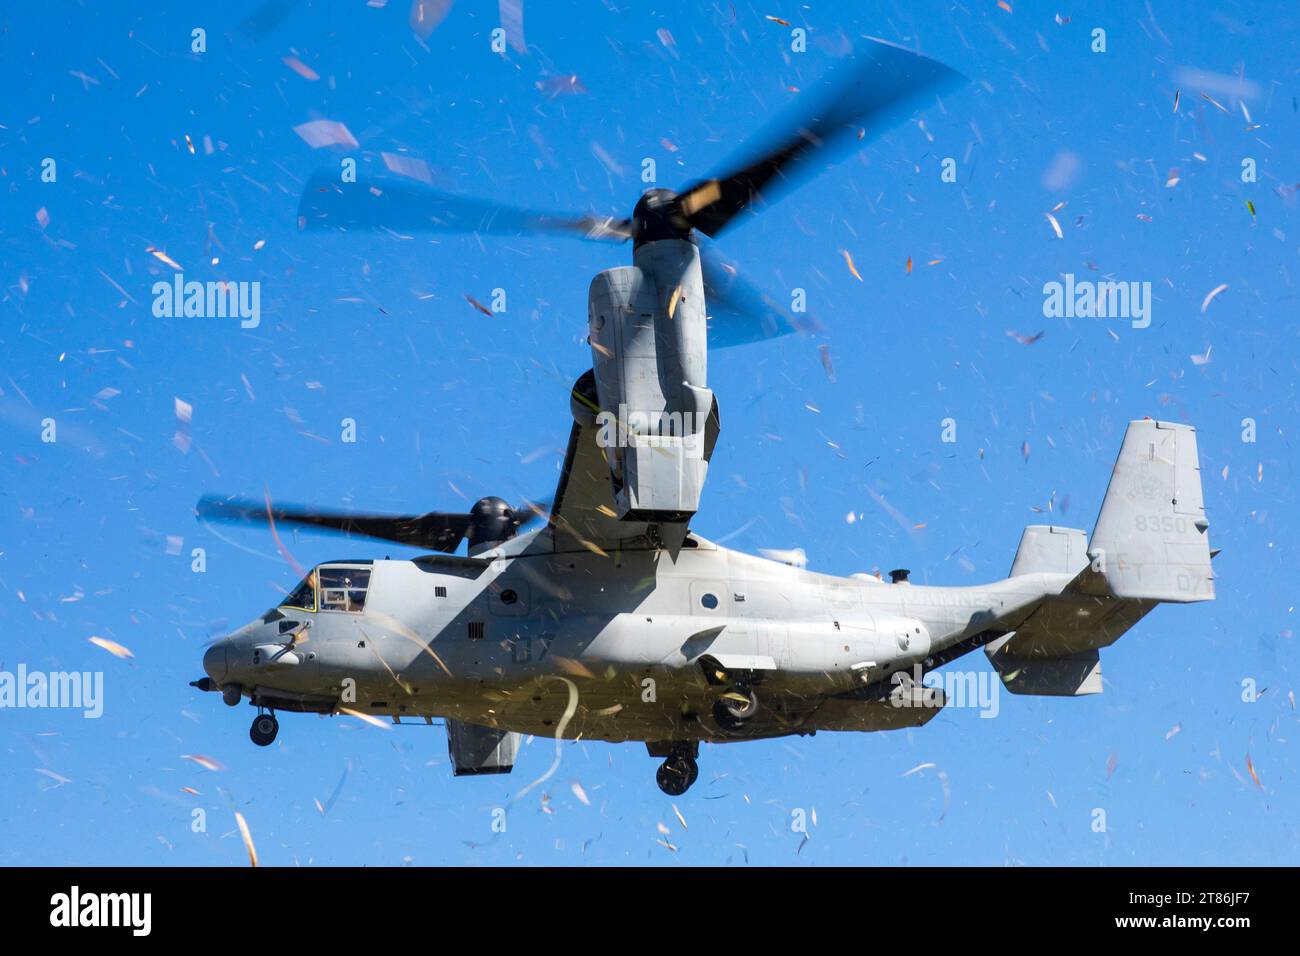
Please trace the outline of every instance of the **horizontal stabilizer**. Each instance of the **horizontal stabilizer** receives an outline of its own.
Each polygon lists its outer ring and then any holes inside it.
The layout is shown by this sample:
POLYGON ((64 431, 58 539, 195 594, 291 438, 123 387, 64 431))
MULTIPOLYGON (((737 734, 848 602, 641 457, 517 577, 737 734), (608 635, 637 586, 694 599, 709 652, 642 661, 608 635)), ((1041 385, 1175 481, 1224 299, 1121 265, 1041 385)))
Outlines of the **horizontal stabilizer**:
POLYGON ((1111 645, 1159 603, 1153 600, 1132 600, 1115 598, 1104 592, 1105 579, 1086 567, 1058 594, 1046 598, 1018 624, 1006 647, 1006 653, 1021 659, 1057 658, 1095 650, 1111 645))
POLYGON ((1007 635, 986 646, 986 654, 1001 678, 1006 689, 1013 694, 1043 696, 1079 696, 1102 693, 1100 654, 1096 649, 1063 656, 1030 658, 1016 657, 1007 650, 1014 642, 1015 635, 1007 635))
POLYGON ((988 644, 984 650, 1009 691, 1016 694, 1055 696, 1079 696, 1102 692, 1099 650, 1114 643, 1157 605, 1158 601, 1123 599, 1109 595, 1105 578, 1086 565, 1060 593, 1044 600, 1009 633, 988 644))

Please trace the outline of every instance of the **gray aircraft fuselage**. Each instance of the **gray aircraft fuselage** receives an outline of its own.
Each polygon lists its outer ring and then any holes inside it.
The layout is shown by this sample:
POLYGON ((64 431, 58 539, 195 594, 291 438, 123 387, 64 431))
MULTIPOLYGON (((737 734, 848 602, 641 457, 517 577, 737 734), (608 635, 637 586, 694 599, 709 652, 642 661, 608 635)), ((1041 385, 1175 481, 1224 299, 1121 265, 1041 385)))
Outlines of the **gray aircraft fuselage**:
POLYGON ((239 683, 255 697, 342 706, 399 720, 442 717, 529 734, 557 736, 573 687, 579 697, 561 736, 608 740, 736 740, 824 730, 875 730, 924 723, 936 708, 901 707, 884 692, 887 678, 1000 623, 1010 630, 1017 616, 1070 582, 1070 574, 1026 574, 983 587, 932 587, 886 583, 867 575, 841 579, 721 548, 694 535, 680 551, 640 550, 602 556, 587 550, 552 552, 547 531, 524 534, 472 559, 444 558, 327 563, 319 567, 369 568, 371 574, 362 612, 286 607, 235 632, 209 650, 204 667, 218 684, 239 683), (718 690, 707 680, 711 667, 750 674, 761 687, 764 710, 740 730, 718 727, 709 714, 718 690), (284 622, 306 623, 305 637, 290 648, 284 622))

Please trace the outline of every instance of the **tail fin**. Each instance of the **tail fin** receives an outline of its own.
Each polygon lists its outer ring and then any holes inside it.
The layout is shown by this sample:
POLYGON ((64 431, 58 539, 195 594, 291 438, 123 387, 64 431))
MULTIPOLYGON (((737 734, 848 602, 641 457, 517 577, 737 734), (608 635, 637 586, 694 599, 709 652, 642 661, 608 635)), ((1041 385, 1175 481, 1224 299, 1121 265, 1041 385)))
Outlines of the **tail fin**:
POLYGON ((1092 538, 1084 554, 1082 531, 1052 526, 1029 526, 1025 531, 1012 568, 1012 577, 1039 572, 1074 576, 1060 593, 1048 595, 1008 632, 984 648, 1008 690, 1015 694, 1077 696, 1102 692, 1099 650, 1115 642, 1160 602, 1187 603, 1215 598, 1194 428, 1144 419, 1129 424, 1092 538))
POLYGON ((1025 528, 1010 571, 1011 577, 1035 573, 1048 573, 1076 575, 1088 565, 1086 531, 1050 525, 1030 525, 1025 528))
POLYGON ((1203 501, 1195 431, 1191 426, 1150 420, 1130 421, 1088 549, 1091 571, 1103 576, 1108 594, 1114 597, 1178 603, 1213 600, 1214 588, 1206 518, 1203 501))

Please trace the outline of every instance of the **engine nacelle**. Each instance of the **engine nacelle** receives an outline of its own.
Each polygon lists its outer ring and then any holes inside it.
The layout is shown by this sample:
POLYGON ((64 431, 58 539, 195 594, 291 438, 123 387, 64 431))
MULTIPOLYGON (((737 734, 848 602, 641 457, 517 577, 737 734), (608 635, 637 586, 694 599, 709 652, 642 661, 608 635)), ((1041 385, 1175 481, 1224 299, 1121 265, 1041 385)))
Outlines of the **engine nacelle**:
POLYGON ((703 287, 698 247, 686 240, 666 239, 640 244, 634 252, 634 265, 607 270, 594 277, 589 293, 589 336, 599 411, 596 416, 599 443, 609 462, 616 506, 620 519, 684 522, 697 511, 714 437, 717 419, 713 394, 707 387, 707 333, 703 287))

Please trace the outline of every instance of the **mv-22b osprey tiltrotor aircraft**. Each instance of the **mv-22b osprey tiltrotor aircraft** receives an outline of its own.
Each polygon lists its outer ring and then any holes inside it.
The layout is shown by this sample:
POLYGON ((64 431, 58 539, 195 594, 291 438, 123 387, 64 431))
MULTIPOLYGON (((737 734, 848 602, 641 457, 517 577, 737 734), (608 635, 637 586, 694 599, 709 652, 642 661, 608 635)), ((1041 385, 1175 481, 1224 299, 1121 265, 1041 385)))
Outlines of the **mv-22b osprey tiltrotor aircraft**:
POLYGON ((395 516, 331 512, 212 497, 199 502, 200 518, 308 526, 409 545, 434 552, 407 560, 350 560, 319 564, 277 607, 209 647, 197 687, 257 706, 251 739, 266 746, 277 734, 276 711, 373 714, 400 723, 444 719, 455 774, 509 773, 521 735, 643 742, 662 762, 656 781, 667 794, 683 794, 696 779, 698 745, 831 731, 871 731, 923 725, 945 704, 943 694, 914 678, 981 647, 1012 693, 1069 696, 1101 692, 1099 655, 1158 603, 1212 600, 1214 591, 1194 429, 1146 419, 1129 424, 1095 530, 1033 525, 1025 530, 1008 579, 977 587, 911 586, 901 571, 889 585, 867 574, 843 579, 730 551, 690 532, 721 422, 706 376, 706 349, 791 332, 794 323, 701 244, 761 198, 893 121, 959 78, 948 67, 876 40, 862 44, 803 115, 780 120, 725 173, 676 193, 655 188, 642 195, 630 220, 571 218, 507 209, 386 180, 379 185, 315 180, 303 195, 302 226, 489 231, 558 230, 596 239, 633 240, 633 265, 602 271, 590 285, 588 320, 593 366, 572 389, 572 429, 558 487, 540 530, 523 531, 544 509, 484 497, 468 512, 395 516), (453 555, 464 538, 469 554, 453 555))

